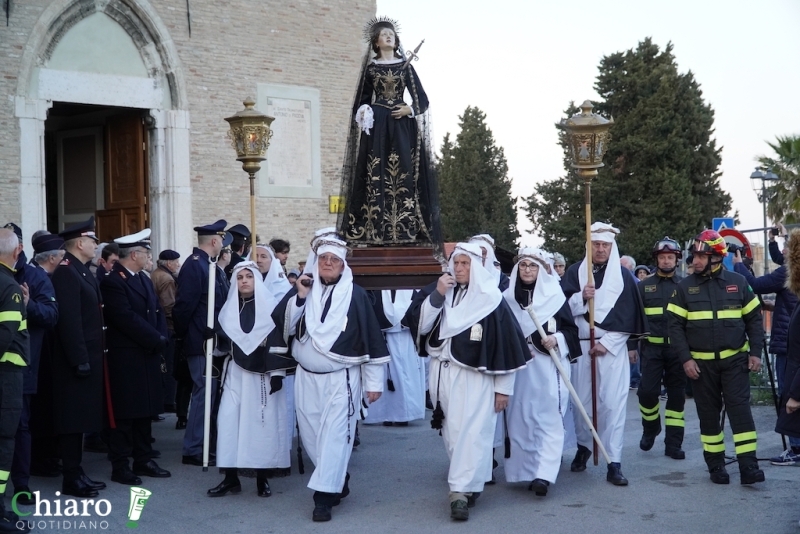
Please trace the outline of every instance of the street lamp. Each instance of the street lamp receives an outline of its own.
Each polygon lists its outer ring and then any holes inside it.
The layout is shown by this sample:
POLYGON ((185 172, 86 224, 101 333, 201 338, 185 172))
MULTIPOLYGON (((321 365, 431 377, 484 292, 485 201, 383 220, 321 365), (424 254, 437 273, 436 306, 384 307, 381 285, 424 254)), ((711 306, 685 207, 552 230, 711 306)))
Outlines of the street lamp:
POLYGON ((766 183, 769 181, 776 181, 780 178, 769 169, 764 169, 758 166, 750 176, 751 186, 756 193, 760 203, 762 203, 763 211, 764 243, 764 274, 769 273, 768 238, 767 219, 767 188, 766 183))
MULTIPOLYGON (((581 112, 557 123, 557 127, 564 131, 571 161, 571 165, 584 180, 586 229, 586 253, 589 284, 594 284, 592 260, 591 231, 591 181, 598 173, 598 169, 604 166, 603 158, 611 138, 609 130, 613 123, 613 118, 608 119, 592 112, 594 105, 587 99, 580 107, 581 112)), ((592 421, 597 426, 597 393, 596 360, 592 355, 591 360, 592 405, 592 421)), ((594 312, 594 299, 588 299, 590 349, 595 343, 594 312)), ((594 465, 598 465, 598 448, 595 440, 593 449, 594 465)))
POLYGON ((224 119, 231 125, 227 136, 231 141, 231 145, 237 153, 237 160, 242 162, 242 169, 249 174, 250 188, 251 235, 256 236, 255 175, 260 169, 260 163, 266 159, 266 153, 269 146, 269 141, 273 133, 270 127, 275 118, 264 114, 254 108, 255 102, 250 96, 243 101, 245 108, 234 115, 224 119))

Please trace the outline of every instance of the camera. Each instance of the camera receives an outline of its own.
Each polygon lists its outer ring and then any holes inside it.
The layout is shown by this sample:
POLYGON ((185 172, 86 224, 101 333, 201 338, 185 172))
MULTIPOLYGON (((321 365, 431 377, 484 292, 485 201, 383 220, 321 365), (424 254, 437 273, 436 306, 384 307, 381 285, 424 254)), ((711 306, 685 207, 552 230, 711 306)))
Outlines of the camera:
POLYGON ((778 227, 774 227, 770 229, 770 235, 774 236, 778 236, 780 231, 778 227))
POLYGON ((738 245, 734 243, 728 243, 727 246, 728 253, 733 254, 735 255, 737 251, 738 252, 744 257, 746 254, 746 247, 744 246, 738 245))

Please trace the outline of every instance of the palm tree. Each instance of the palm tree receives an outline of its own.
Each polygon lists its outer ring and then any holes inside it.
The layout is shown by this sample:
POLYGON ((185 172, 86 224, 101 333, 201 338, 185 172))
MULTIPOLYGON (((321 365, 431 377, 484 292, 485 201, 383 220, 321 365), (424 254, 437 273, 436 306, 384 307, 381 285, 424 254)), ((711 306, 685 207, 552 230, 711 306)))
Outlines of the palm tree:
POLYGON ((786 224, 800 222, 800 135, 792 135, 788 136, 776 136, 776 143, 766 142, 775 153, 771 156, 761 156, 756 159, 763 166, 772 170, 780 178, 768 189, 768 201, 767 210, 771 219, 786 224))

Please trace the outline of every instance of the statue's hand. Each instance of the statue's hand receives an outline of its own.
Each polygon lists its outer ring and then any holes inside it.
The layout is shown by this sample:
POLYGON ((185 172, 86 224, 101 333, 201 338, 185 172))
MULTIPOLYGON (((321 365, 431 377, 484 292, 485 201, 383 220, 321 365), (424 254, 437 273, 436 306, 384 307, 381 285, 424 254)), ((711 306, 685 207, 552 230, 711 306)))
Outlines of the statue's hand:
POLYGON ((406 105, 398 105, 394 107, 392 113, 393 118, 398 119, 402 118, 402 117, 411 115, 411 108, 406 105))

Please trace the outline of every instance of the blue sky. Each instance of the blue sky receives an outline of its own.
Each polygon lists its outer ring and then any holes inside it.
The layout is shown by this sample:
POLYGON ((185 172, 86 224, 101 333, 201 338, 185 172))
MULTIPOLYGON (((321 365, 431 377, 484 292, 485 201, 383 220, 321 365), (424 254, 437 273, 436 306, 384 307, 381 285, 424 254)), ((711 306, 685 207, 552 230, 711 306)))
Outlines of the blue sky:
MULTIPOLYGON (((721 186, 733 196, 733 208, 739 210, 742 228, 761 227, 761 208, 748 180, 757 156, 771 152, 765 142, 779 135, 800 134, 800 2, 793 0, 768 0, 757 2, 690 1, 652 2, 622 0, 553 2, 509 0, 482 1, 462 0, 378 0, 378 14, 392 17, 400 21, 402 42, 407 49, 426 39, 415 65, 430 101, 436 147, 446 132, 458 132, 458 117, 469 104, 483 109, 498 144, 504 148, 513 182, 513 195, 529 197, 536 183, 563 175, 562 158, 554 126, 570 100, 598 99, 593 87, 601 57, 634 47, 648 35, 662 48, 671 40, 680 71, 692 70, 715 114, 716 138, 722 150, 721 186)), ((531 226, 520 216, 520 229, 524 234, 531 226)), ((536 243, 535 237, 523 237, 523 242, 536 243)))

